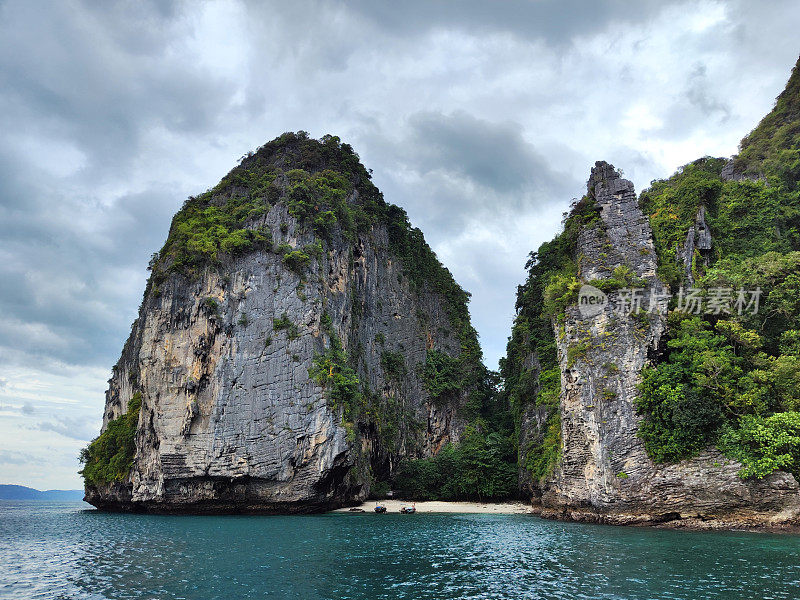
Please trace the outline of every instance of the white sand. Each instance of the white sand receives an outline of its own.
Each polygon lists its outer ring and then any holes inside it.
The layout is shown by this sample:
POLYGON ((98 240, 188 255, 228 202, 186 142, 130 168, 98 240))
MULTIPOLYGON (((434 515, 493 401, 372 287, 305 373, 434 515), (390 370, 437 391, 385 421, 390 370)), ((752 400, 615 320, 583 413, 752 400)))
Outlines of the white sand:
MULTIPOLYGON (((421 501, 414 503, 418 513, 477 513, 500 514, 523 514, 531 512, 531 506, 520 502, 492 503, 466 502, 421 501)), ((387 508, 387 513, 399 513, 401 506, 411 506, 412 502, 397 500, 384 500, 377 502, 373 500, 365 502, 355 508, 360 508, 368 512, 374 512, 375 505, 379 503, 387 508)), ((351 508, 340 508, 333 512, 349 512, 351 508)))

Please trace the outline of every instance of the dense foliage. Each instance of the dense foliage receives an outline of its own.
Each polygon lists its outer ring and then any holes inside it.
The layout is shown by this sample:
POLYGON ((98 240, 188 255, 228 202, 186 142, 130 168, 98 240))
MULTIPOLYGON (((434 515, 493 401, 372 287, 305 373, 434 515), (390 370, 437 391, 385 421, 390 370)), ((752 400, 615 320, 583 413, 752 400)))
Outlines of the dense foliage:
POLYGON ((670 179, 656 182, 640 196, 641 206, 650 216, 659 256, 660 273, 674 289, 688 284, 676 263, 675 246, 682 243, 700 205, 705 206, 713 243, 708 268, 698 261, 693 264, 694 285, 708 298, 719 290, 762 290, 758 309, 694 315, 673 312, 668 320, 667 351, 660 363, 644 371, 638 407, 644 418, 639 431, 649 453, 656 461, 673 461, 692 456, 713 443, 743 463, 742 477, 763 477, 777 468, 796 472, 800 454, 797 425, 800 406, 800 169, 800 72, 798 66, 775 108, 743 142, 740 156, 734 161, 736 180, 721 178, 724 160, 705 158, 684 167, 670 179), (757 179, 743 179, 737 175, 743 173, 757 179))
POLYGON ((364 401, 365 395, 356 372, 349 366, 348 359, 339 339, 335 334, 331 334, 329 347, 314 359, 309 376, 326 389, 326 398, 329 406, 335 411, 341 408, 343 421, 351 437, 355 435, 355 425, 365 408, 364 401))
POLYGON ((537 406, 546 407, 549 411, 541 437, 528 444, 523 450, 521 459, 522 465, 529 473, 533 481, 539 481, 550 475, 561 455, 562 445, 560 413, 558 407, 561 379, 560 367, 556 366, 542 371, 540 375, 538 393, 530 396, 529 402, 533 401, 537 406))
MULTIPOLYGON (((677 264, 676 249, 683 246, 688 230, 701 205, 707 209, 706 218, 713 237, 712 260, 722 258, 730 260, 759 256, 768 252, 787 252, 800 247, 800 193, 774 180, 771 184, 762 180, 724 181, 720 176, 725 159, 704 158, 685 166, 670 179, 655 182, 641 194, 640 203, 645 213, 649 215, 659 259, 659 276, 674 289, 684 283, 682 271, 677 264)), ((696 270, 695 275, 702 275, 702 271, 696 270)))
POLYGON ((668 180, 652 182, 651 187, 643 192, 640 197, 640 204, 645 214, 649 216, 659 262, 659 277, 674 288, 680 283, 682 270, 677 263, 676 250, 684 244, 689 226, 693 223, 701 203, 710 211, 716 210, 717 202, 723 185, 719 175, 725 163, 724 159, 704 158, 683 167, 675 176, 668 180))
POLYGON ((461 361, 435 349, 431 349, 427 351, 422 380, 426 388, 434 402, 446 401, 451 395, 460 391, 465 386, 461 369, 462 365, 461 361))
POLYGON ((641 424, 639 433, 650 456, 657 462, 676 461, 700 451, 713 441, 712 437, 723 422, 723 410, 727 401, 732 402, 731 375, 740 371, 739 361, 725 337, 714 332, 707 323, 695 317, 686 319, 680 324, 677 334, 668 342, 671 352, 668 360, 655 367, 644 369, 637 409, 648 416, 641 424))
POLYGON ((767 417, 751 415, 746 416, 741 419, 738 427, 730 427, 721 436, 720 447, 729 454, 743 463, 742 476, 761 478, 778 469, 792 473, 796 478, 800 479, 800 411, 774 413, 767 417))
POLYGON ((86 484, 95 486, 124 480, 132 467, 135 451, 135 437, 142 401, 141 394, 137 392, 129 401, 126 413, 108 423, 106 430, 81 451, 80 460, 83 465, 80 473, 84 478, 86 484))
MULTIPOLYGON (((800 354, 797 341, 800 333, 800 252, 770 253, 740 261, 730 258, 718 261, 697 284, 702 289, 725 287, 763 290, 758 314, 689 316, 675 311, 669 318, 668 354, 662 362, 644 372, 638 407, 646 417, 642 424, 641 434, 651 455, 659 461, 683 459, 716 442, 721 433, 752 417, 767 417, 800 409, 800 354)), ((728 435, 729 440, 737 439, 735 435, 728 435)), ((743 473, 756 474, 745 468, 743 473)))
POLYGON ((380 363, 387 380, 399 385, 406 376, 407 370, 404 355, 400 352, 385 350, 381 353, 380 363))
MULTIPOLYGON (((189 198, 174 218, 167 241, 152 265, 157 280, 164 278, 169 272, 177 272, 190 277, 197 276, 204 268, 219 265, 222 259, 260 248, 272 248, 271 236, 261 218, 279 201, 286 201, 290 212, 302 225, 310 227, 323 239, 329 240, 337 231, 351 239, 359 231, 363 231, 386 215, 388 207, 352 148, 334 136, 326 136, 320 141, 312 139, 304 132, 284 134, 243 158, 241 163, 223 178, 217 186, 201 195, 189 198)), ((287 262, 294 265, 299 256, 291 256, 287 262)))
POLYGON ((422 500, 460 500, 477 499, 481 501, 505 499, 515 495, 517 486, 516 447, 513 436, 496 431, 485 433, 486 423, 479 421, 469 426, 459 444, 447 446, 431 458, 404 462, 395 480, 395 488, 402 496, 422 500))
POLYGON ((480 379, 465 372, 462 361, 437 350, 428 350, 422 376, 423 382, 433 402, 439 404, 450 403, 466 391, 470 395, 460 414, 469 423, 459 443, 447 445, 432 458, 403 460, 394 483, 394 489, 407 498, 422 499, 457 500, 475 499, 480 500, 509 498, 517 492, 517 452, 513 418, 507 401, 498 391, 499 375, 481 366, 480 379))

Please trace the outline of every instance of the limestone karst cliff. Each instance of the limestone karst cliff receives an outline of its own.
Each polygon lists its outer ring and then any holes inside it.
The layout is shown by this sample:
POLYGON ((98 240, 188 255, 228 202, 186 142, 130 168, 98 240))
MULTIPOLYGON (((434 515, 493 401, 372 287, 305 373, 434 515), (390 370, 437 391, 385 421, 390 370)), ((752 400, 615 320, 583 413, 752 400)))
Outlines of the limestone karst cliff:
MULTIPOLYGON (((638 433, 643 416, 637 412, 636 401, 643 368, 656 359, 665 332, 668 290, 657 274, 657 261, 652 231, 639 205, 631 183, 621 177, 610 164, 599 162, 592 171, 586 196, 598 213, 595 222, 581 227, 574 252, 577 267, 576 280, 606 290, 608 302, 598 314, 584 314, 579 305, 564 297, 563 312, 553 316, 553 333, 561 382, 557 409, 561 430, 560 456, 537 483, 536 500, 542 515, 620 523, 699 519, 745 523, 768 523, 797 518, 800 513, 799 485, 790 473, 776 472, 762 479, 742 479, 737 475, 742 466, 712 447, 676 463, 658 464, 650 458, 638 433), (639 289, 640 304, 631 306, 633 288, 639 289)), ((545 434, 530 417, 523 433, 528 439, 545 434)), ((525 408, 528 414, 542 411, 535 401, 525 408)), ((564 290, 570 296, 575 289, 564 290)))
POLYGON ((562 233, 530 255, 528 280, 518 289, 517 315, 502 369, 506 395, 518 415, 520 487, 544 516, 614 523, 669 523, 673 526, 711 527, 797 525, 800 521, 800 315, 800 115, 800 60, 774 109, 742 143, 740 155, 731 160, 704 158, 687 165, 669 179, 655 182, 637 198, 632 185, 607 163, 597 162, 590 175, 586 195, 572 206, 562 233), (584 298, 593 295, 606 303, 590 305, 584 298))
POLYGON ((87 501, 101 508, 124 510, 221 512, 292 512, 321 510, 364 499, 374 483, 388 480, 403 457, 425 458, 460 438, 468 417, 467 398, 484 369, 466 305, 469 296, 458 286, 399 208, 385 202, 351 148, 330 135, 317 142, 302 133, 284 135, 243 159, 213 190, 187 201, 175 217, 165 246, 151 263, 152 272, 138 316, 107 389, 103 434, 83 453, 87 501), (459 375, 459 386, 436 384, 444 365, 459 375))
POLYGON ((495 394, 496 377, 485 369, 467 308, 468 294, 457 285, 401 209, 385 202, 351 148, 334 137, 312 140, 304 134, 285 134, 242 160, 213 190, 189 199, 175 217, 165 246, 155 255, 140 312, 109 383, 102 434, 83 453, 87 500, 99 507, 120 510, 219 512, 294 512, 323 510, 364 499, 373 487, 399 484, 399 490, 424 498, 507 497, 516 484, 544 516, 615 523, 659 523, 703 527, 798 525, 800 514, 800 62, 773 110, 745 140, 734 159, 700 158, 636 195, 633 185, 606 161, 594 164, 584 196, 572 205, 559 235, 530 254, 528 279, 518 290, 514 326, 501 367, 502 392, 495 394))

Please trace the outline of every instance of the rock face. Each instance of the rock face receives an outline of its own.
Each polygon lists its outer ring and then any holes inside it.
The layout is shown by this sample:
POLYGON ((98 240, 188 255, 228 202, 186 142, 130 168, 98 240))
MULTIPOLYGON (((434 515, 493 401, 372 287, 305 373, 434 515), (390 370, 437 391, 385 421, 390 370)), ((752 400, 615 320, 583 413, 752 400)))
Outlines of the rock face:
MULTIPOLYGON (((629 288, 641 288, 640 294, 622 289, 609 293, 608 302, 599 314, 584 316, 578 306, 567 307, 565 323, 555 328, 562 379, 560 406, 563 446, 562 456, 552 476, 544 482, 538 510, 545 516, 613 523, 669 522, 705 526, 720 526, 736 524, 779 524, 800 516, 799 486, 791 475, 778 472, 762 480, 742 481, 737 475, 741 466, 713 449, 677 464, 656 465, 649 459, 637 434, 639 420, 634 403, 642 369, 658 349, 664 329, 665 287, 656 274, 656 255, 650 226, 638 205, 632 183, 620 177, 611 165, 599 161, 593 170, 587 187, 600 209, 601 226, 584 229, 579 236, 577 254, 580 259, 580 278, 587 281, 605 279, 621 264, 631 269, 637 280, 629 288)), ((695 247, 710 245, 696 224, 690 233, 695 247)), ((704 223, 702 209, 696 223, 704 223)), ((522 426, 536 425, 534 420, 522 426)))
MULTIPOLYGON (((517 461, 518 459, 519 491, 522 497, 531 497, 536 503, 541 495, 541 488, 532 476, 526 464, 528 459, 529 449, 540 447, 546 434, 547 421, 551 411, 549 407, 537 405, 533 402, 525 402, 519 409, 519 432, 517 461)), ((523 372, 529 373, 530 388, 526 391, 530 398, 536 398, 541 392, 540 378, 542 369, 539 358, 534 351, 525 355, 522 366, 523 372)))
POLYGON ((696 216, 694 225, 689 227, 683 248, 678 250, 677 257, 678 261, 683 269, 686 279, 690 285, 694 283, 694 273, 693 268, 702 268, 708 266, 709 257, 712 246, 712 238, 710 229, 707 224, 705 219, 706 211, 705 207, 701 205, 696 216))
MULTIPOLYGON (((427 352, 433 349, 456 358, 462 348, 442 294, 430 287, 413 286, 400 260, 391 252, 387 224, 375 223, 349 241, 338 231, 300 272, 289 267, 287 257, 269 247, 222 259, 219 267, 204 269, 195 279, 173 272, 156 285, 151 282, 106 394, 104 426, 125 412, 129 398, 138 391, 143 397, 136 436, 133 466, 124 481, 86 487, 87 501, 100 508, 120 510, 218 512, 306 512, 326 509, 365 499, 373 481, 387 479, 403 456, 426 457, 459 438, 465 424, 461 414, 466 394, 433 401, 421 380, 427 352), (313 375, 314 361, 339 340, 364 390, 362 417, 353 422, 313 375), (385 356, 393 357, 395 366, 391 373, 385 356)), ((273 240, 297 249, 318 242, 319 236, 287 209, 286 190, 278 176, 272 204, 246 228, 270 233, 273 240)), ((214 194, 209 204, 221 206, 241 189, 214 194)), ((354 202, 359 192, 356 186, 346 202, 354 202)))
POLYGON ((720 178, 724 181, 735 181, 739 182, 744 181, 762 181, 767 182, 766 178, 761 174, 746 173, 740 172, 737 168, 737 162, 738 156, 735 156, 727 161, 720 174, 720 178))

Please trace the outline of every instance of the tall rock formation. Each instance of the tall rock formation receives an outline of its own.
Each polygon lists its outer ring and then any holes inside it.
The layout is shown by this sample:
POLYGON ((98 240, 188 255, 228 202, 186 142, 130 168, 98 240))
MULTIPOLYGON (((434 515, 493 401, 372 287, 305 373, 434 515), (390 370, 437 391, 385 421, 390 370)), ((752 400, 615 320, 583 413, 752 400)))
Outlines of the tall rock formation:
POLYGON ((120 510, 220 512, 302 512, 326 509, 364 499, 375 482, 389 479, 402 457, 429 457, 449 442, 457 442, 465 424, 464 407, 469 387, 432 398, 424 382, 436 367, 430 357, 456 362, 465 374, 482 370, 476 335, 469 322, 466 293, 461 290, 399 208, 385 203, 350 147, 329 136, 318 142, 301 133, 282 136, 244 159, 215 189, 188 201, 174 219, 168 241, 150 266, 153 270, 140 311, 108 386, 102 436, 84 454, 87 501, 101 508, 120 510), (127 451, 120 432, 126 416, 133 423, 127 451), (137 417, 131 398, 142 405, 137 417))
POLYGON ((577 303, 566 307, 563 321, 554 325, 562 383, 560 409, 563 448, 561 458, 545 485, 539 508, 544 515, 614 523, 674 521, 755 524, 784 522, 800 516, 800 498, 797 481, 789 474, 778 472, 759 480, 743 480, 737 476, 741 465, 711 448, 690 459, 674 464, 657 465, 648 457, 642 440, 637 435, 641 418, 634 407, 643 368, 657 352, 664 332, 668 290, 656 274, 657 262, 652 231, 637 202, 632 183, 624 179, 607 163, 597 162, 588 182, 588 194, 594 199, 601 218, 594 226, 581 228, 575 256, 580 265, 578 280, 609 289, 608 302, 598 314, 587 315, 577 303), (628 280, 603 286, 620 274, 620 267, 629 270, 628 280))
POLYGON ((685 278, 690 285, 694 283, 695 272, 708 266, 710 253, 712 249, 712 238, 710 229, 706 221, 706 207, 701 204, 696 214, 694 224, 689 227, 683 247, 678 249, 676 258, 683 270, 685 278))
POLYGON ((563 232, 530 254, 528 279, 518 290, 516 316, 505 359, 501 363, 505 396, 515 411, 519 436, 520 488, 544 516, 612 523, 668 523, 672 526, 720 527, 800 525, 800 313, 796 300, 800 290, 800 59, 774 108, 742 142, 739 155, 730 159, 704 157, 684 166, 668 179, 655 181, 637 199, 632 185, 607 163, 598 162, 592 170, 585 195, 565 218, 563 232))

